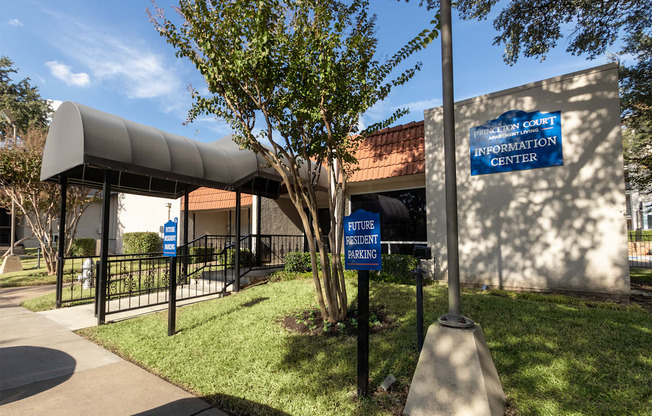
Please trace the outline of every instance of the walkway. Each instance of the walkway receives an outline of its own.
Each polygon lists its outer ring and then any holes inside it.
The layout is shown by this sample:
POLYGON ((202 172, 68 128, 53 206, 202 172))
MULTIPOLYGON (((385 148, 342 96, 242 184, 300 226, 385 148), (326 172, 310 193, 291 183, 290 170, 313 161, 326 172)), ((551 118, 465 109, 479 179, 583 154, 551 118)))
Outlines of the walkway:
POLYGON ((206 402, 130 363, 75 334, 41 314, 31 312, 19 306, 20 301, 46 288, 0 288, 0 412, 3 416, 36 414, 52 416, 61 415, 169 415, 226 416, 223 412, 210 407, 206 402))

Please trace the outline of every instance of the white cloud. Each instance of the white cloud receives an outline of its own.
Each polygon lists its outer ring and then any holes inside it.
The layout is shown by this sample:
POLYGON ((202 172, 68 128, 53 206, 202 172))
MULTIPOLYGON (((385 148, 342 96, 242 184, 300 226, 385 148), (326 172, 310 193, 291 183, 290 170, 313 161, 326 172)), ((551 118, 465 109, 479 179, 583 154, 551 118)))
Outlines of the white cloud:
POLYGON ((63 102, 64 101, 59 100, 49 99, 48 101, 53 111, 56 112, 59 107, 63 102))
POLYGON ((73 73, 71 67, 61 62, 57 61, 47 61, 46 64, 50 70, 53 76, 63 81, 68 85, 83 87, 90 84, 90 78, 88 74, 83 72, 77 73, 73 73))
POLYGON ((19 19, 15 18, 10 20, 9 20, 8 24, 12 26, 20 27, 18 26, 24 26, 24 25, 19 19))
POLYGON ((146 41, 129 35, 107 26, 96 27, 54 11, 49 11, 53 18, 54 28, 58 33, 56 41, 52 44, 72 60, 82 64, 89 69, 89 73, 93 76, 93 81, 131 99, 158 99, 162 109, 167 113, 188 107, 189 97, 179 76, 176 60, 169 59, 159 53, 153 52, 146 41))
POLYGON ((93 45, 84 45, 85 56, 79 56, 90 68, 94 76, 101 80, 116 81, 121 88, 123 94, 130 98, 155 98, 168 96, 180 92, 182 84, 176 75, 170 69, 162 57, 149 51, 125 44, 122 40, 115 38, 107 38, 93 45))
POLYGON ((442 99, 438 98, 432 98, 434 99, 423 100, 402 104, 394 109, 403 108, 408 108, 411 114, 415 114, 417 112, 421 113, 425 110, 440 106, 442 105, 442 99))

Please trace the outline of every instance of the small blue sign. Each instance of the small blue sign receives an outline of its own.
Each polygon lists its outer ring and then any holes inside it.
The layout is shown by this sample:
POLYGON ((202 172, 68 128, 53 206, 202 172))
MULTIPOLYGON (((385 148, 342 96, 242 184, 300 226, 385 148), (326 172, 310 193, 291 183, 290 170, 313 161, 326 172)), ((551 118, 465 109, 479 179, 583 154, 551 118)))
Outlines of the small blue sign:
POLYGON ((344 228, 345 258, 345 269, 350 270, 382 270, 381 258, 380 217, 379 213, 373 213, 360 209, 355 212, 351 215, 345 216, 343 224, 344 228))
POLYGON ((177 253, 177 222, 170 220, 164 224, 163 251, 163 255, 169 257, 176 257, 177 253))
POLYGON ((470 129, 470 141, 471 175, 478 175, 502 172, 524 170, 563 165, 561 118, 561 111, 543 113, 539 111, 527 113, 519 110, 513 110, 503 114, 499 117, 484 124, 470 129))

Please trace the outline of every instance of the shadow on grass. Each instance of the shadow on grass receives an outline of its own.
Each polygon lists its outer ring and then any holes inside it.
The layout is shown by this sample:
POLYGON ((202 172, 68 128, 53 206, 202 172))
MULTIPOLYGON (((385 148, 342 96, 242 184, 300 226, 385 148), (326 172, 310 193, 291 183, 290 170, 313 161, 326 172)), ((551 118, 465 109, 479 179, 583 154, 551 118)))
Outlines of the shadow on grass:
MULTIPOLYGON (((296 385, 284 386, 282 394, 292 395, 299 391, 307 397, 321 398, 347 391, 350 399, 355 397, 357 382, 357 336, 313 336, 293 334, 285 339, 284 346, 284 356, 275 371, 296 373, 296 385)), ((370 292, 370 307, 384 306, 394 322, 389 330, 370 335, 370 391, 373 392, 390 373, 398 379, 397 389, 409 384, 415 369, 418 358, 416 330, 416 304, 414 287, 373 283, 370 292)), ((360 414, 382 407, 392 408, 393 403, 382 403, 382 399, 360 402, 358 410, 360 414)), ((426 308, 434 309, 434 304, 441 297, 427 293, 424 298, 426 308)), ((357 306, 357 297, 352 290, 349 307, 357 306)))
POLYGON ((508 399, 524 414, 570 414, 603 415, 645 413, 652 402, 652 362, 649 358, 649 346, 652 339, 652 320, 649 314, 638 312, 615 311, 541 302, 508 300, 491 296, 462 296, 466 314, 482 323, 495 364, 508 399))
POLYGON ((267 300, 270 298, 266 297, 257 297, 259 298, 252 299, 252 300, 241 305, 241 306, 246 307, 251 307, 257 304, 267 300))
MULTIPOLYGON (((462 294, 462 312, 482 325, 509 404, 523 414, 570 414, 601 415, 645 413, 652 402, 652 361, 649 354, 649 347, 652 340, 652 317, 645 312, 619 311, 524 300, 514 300, 479 294, 462 294)), ((282 387, 289 396, 300 390, 303 395, 316 398, 334 394, 343 387, 353 396, 356 389, 357 338, 291 335, 284 342, 284 356, 276 371, 295 372, 296 385, 282 387)), ((391 312, 395 322, 394 329, 370 336, 370 390, 375 390, 387 375, 392 374, 398 379, 397 388, 409 385, 417 364, 415 291, 413 287, 374 284, 370 296, 370 305, 383 305, 391 312)), ((448 309, 445 288, 429 288, 424 294, 425 324, 426 328, 448 309)), ((360 412, 368 404, 362 402, 360 412)))

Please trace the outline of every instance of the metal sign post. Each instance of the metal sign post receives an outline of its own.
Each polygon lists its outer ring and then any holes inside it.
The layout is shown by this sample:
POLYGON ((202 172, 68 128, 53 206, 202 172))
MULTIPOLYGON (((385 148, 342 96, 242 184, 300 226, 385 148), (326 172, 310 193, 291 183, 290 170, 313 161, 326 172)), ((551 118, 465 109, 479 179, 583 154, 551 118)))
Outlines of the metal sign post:
POLYGON ((177 278, 177 230, 178 220, 176 217, 174 221, 170 220, 164 224, 163 256, 170 257, 169 266, 169 280, 168 284, 169 288, 168 325, 168 336, 174 335, 176 331, 176 300, 177 278))
POLYGON ((378 213, 372 213, 361 209, 349 216, 345 216, 343 221, 345 246, 345 270, 358 270, 358 353, 357 374, 358 384, 357 389, 358 397, 367 397, 369 392, 369 270, 381 270, 380 217, 378 213))

